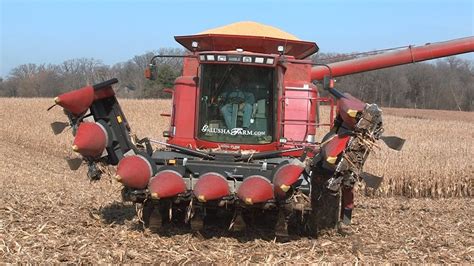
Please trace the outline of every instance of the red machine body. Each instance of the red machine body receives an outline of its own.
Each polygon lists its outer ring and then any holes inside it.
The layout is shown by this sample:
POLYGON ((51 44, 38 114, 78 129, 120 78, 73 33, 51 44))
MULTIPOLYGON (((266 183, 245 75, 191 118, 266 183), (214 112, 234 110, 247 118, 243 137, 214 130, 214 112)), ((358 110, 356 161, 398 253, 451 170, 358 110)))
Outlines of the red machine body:
MULTIPOLYGON (((171 117, 168 143, 202 149, 208 149, 266 151, 284 149, 298 145, 312 146, 315 141, 316 128, 323 126, 332 126, 333 108, 331 108, 331 120, 324 123, 318 121, 319 111, 317 107, 321 102, 331 104, 333 99, 320 97, 317 88, 311 81, 322 80, 325 75, 335 77, 398 65, 417 62, 452 55, 474 51, 474 38, 472 37, 417 47, 411 46, 404 50, 357 59, 333 63, 326 66, 314 66, 313 62, 303 59, 318 50, 317 44, 311 42, 254 36, 227 35, 207 33, 196 35, 175 37, 178 42, 194 53, 195 57, 185 57, 183 68, 183 76, 177 79, 175 85, 173 93, 173 113, 171 117), (204 62, 199 58, 210 53, 217 56, 221 55, 260 56, 273 58, 275 63, 270 65, 250 64, 242 62, 215 61, 214 64, 227 64, 254 65, 264 67, 273 67, 279 80, 275 88, 278 92, 276 113, 273 142, 259 145, 227 142, 208 141, 201 139, 197 136, 200 104, 199 100, 200 94, 199 82, 202 64, 210 62, 204 62), (284 52, 278 52, 278 46, 283 47, 284 52), (193 42, 198 44, 197 48, 192 47, 193 42)), ((352 110, 364 108, 365 103, 353 97, 344 101, 343 107, 352 110)), ((350 117, 345 111, 341 115, 353 124, 355 119, 350 117)))
MULTIPOLYGON (((278 91, 277 106, 275 112, 277 121, 274 127, 274 142, 263 144, 247 144, 227 142, 213 142, 204 140, 197 137, 198 125, 199 101, 196 100, 201 97, 199 89, 199 58, 189 57, 184 59, 183 76, 176 80, 172 98, 173 105, 169 131, 170 135, 168 143, 202 149, 219 148, 226 150, 242 150, 265 151, 282 149, 292 147, 296 144, 314 143, 316 128, 321 125, 330 126, 330 120, 323 124, 317 121, 318 111, 317 107, 321 101, 332 103, 331 99, 319 97, 318 89, 311 81, 310 73, 311 69, 311 62, 306 60, 297 60, 290 56, 285 56, 286 64, 282 66, 272 66, 280 79, 275 90, 278 91), (280 139, 285 139, 286 143, 280 143, 280 139)), ((222 54, 245 56, 258 56, 262 54, 230 51, 222 54)), ((274 62, 281 60, 279 55, 271 54, 274 62)))
MULTIPOLYGON (((191 224, 199 218, 216 215, 219 208, 234 212, 230 228, 242 214, 246 218, 253 210, 278 212, 277 231, 287 234, 289 223, 314 232, 336 225, 340 219, 349 223, 353 204, 353 186, 359 179, 376 188, 382 178, 363 172, 363 166, 375 142, 380 139, 393 149, 400 150, 405 140, 391 136, 383 136, 382 110, 375 104, 367 104, 334 88, 334 77, 474 51, 474 37, 433 44, 329 64, 317 64, 305 58, 318 51, 316 43, 299 40, 292 35, 262 24, 243 22, 193 35, 174 37, 190 52, 184 56, 182 76, 176 79, 172 91, 172 106, 169 129, 162 134, 167 138, 166 142, 134 136, 111 87, 119 80, 114 79, 60 95, 55 100, 55 104, 63 107, 76 136, 73 149, 80 154, 89 167, 89 177, 96 180, 101 173, 96 164, 118 165, 116 178, 123 184, 122 196, 124 200, 142 204, 144 225, 149 226, 150 216, 156 208, 172 223, 174 213, 185 223, 191 224), (330 121, 319 121, 320 104, 330 105, 330 121), (320 97, 315 80, 323 81, 323 85, 335 98, 320 97), (329 127, 331 131, 320 141, 316 141, 316 130, 323 126, 329 127), (153 149, 152 144, 163 145, 161 149, 153 149)), ((151 78, 154 61, 154 56, 146 73, 147 78, 151 78)), ((55 121, 53 129, 62 123, 55 121)))
MULTIPOLYGON (((358 73, 373 70, 396 66, 406 64, 419 62, 443 57, 472 52, 474 49, 474 37, 469 37, 431 44, 427 44, 423 46, 410 46, 405 49, 357 59, 343 61, 330 64, 329 65, 331 69, 331 75, 335 77, 358 73)), ((315 66, 311 71, 311 78, 314 80, 321 80, 325 75, 329 75, 329 69, 321 66, 315 66)))

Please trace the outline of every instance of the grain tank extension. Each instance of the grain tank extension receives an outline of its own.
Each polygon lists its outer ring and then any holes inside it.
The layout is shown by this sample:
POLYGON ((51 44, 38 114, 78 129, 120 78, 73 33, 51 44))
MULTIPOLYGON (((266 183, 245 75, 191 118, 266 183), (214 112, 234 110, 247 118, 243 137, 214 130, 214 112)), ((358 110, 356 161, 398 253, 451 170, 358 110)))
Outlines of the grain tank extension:
MULTIPOLYGON (((306 58, 318 51, 316 43, 301 40, 275 28, 251 22, 241 22, 189 36, 178 36, 174 38, 190 52, 183 56, 183 75, 177 78, 172 89, 172 109, 167 130, 161 134, 167 139, 163 142, 150 137, 136 138, 115 96, 113 85, 119 81, 114 79, 63 94, 55 98, 55 103, 64 109, 69 122, 54 122, 52 126, 56 135, 68 126, 72 127, 75 138, 72 148, 79 156, 68 161, 72 169, 77 169, 82 163, 88 166, 90 179, 99 179, 101 174, 99 165, 116 165, 116 180, 123 184, 122 199, 138 204, 142 210, 141 218, 145 226, 159 227, 168 223, 199 230, 216 220, 231 230, 239 230, 246 226, 261 226, 272 229, 279 235, 294 233, 315 234, 322 230, 335 227, 340 223, 350 223, 352 209, 353 185, 360 180, 368 186, 378 188, 382 178, 363 172, 363 165, 379 139, 395 150, 401 150, 404 140, 397 137, 383 135, 382 110, 375 104, 367 104, 333 87, 335 77, 474 51, 474 37, 420 46, 411 46, 406 49, 329 64, 316 64, 306 58), (327 105, 331 111, 329 121, 320 121, 320 105, 327 105), (331 97, 320 97, 315 81, 331 93, 331 97), (326 127, 330 130, 321 141, 316 139, 316 131, 326 127)), ((152 80, 156 74, 155 59, 164 55, 153 57, 144 76, 152 80)))

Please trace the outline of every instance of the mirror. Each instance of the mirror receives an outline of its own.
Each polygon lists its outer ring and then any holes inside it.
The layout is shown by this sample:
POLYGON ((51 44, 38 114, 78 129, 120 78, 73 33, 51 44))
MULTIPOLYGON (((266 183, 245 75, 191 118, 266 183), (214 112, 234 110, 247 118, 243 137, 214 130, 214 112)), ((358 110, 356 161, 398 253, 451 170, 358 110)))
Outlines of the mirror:
POLYGON ((155 72, 156 68, 154 64, 151 64, 147 66, 144 72, 144 75, 146 79, 151 80, 155 80, 155 74, 156 74, 155 72))
POLYGON ((335 88, 335 80, 329 76, 324 76, 323 83, 323 88, 329 92, 331 94, 337 99, 345 98, 345 97, 341 92, 336 89, 335 88))
POLYGON ((325 75, 327 76, 324 76, 323 83, 323 88, 326 90, 333 89, 334 87, 334 79, 333 79, 329 76, 325 75))

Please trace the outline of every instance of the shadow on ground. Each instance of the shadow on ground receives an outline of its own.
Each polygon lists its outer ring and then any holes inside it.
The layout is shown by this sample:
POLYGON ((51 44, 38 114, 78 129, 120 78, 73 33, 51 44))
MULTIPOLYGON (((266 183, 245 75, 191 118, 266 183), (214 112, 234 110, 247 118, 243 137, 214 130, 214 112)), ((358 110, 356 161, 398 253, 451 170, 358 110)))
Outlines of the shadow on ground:
POLYGON ((136 216, 136 210, 134 205, 126 204, 119 202, 114 202, 104 207, 101 207, 98 211, 103 220, 108 224, 115 224, 124 225, 128 221, 132 221, 136 216))
POLYGON ((276 218, 272 216, 267 219, 267 223, 258 222, 256 225, 254 221, 249 225, 240 225, 237 230, 228 230, 230 220, 223 217, 214 217, 204 220, 203 228, 199 230, 192 230, 190 225, 183 222, 183 218, 178 215, 173 217, 170 222, 169 216, 161 216, 161 224, 158 215, 155 211, 152 216, 149 228, 145 228, 142 222, 137 219, 137 212, 134 205, 126 204, 119 202, 114 202, 104 207, 101 207, 97 212, 103 222, 107 224, 129 225, 130 230, 138 231, 142 232, 147 231, 151 233, 157 234, 163 237, 172 237, 178 235, 190 234, 199 239, 206 239, 226 237, 231 237, 243 243, 258 239, 266 241, 286 242, 308 237, 309 236, 291 232, 289 236, 277 236, 275 233, 275 222, 269 219, 276 218))

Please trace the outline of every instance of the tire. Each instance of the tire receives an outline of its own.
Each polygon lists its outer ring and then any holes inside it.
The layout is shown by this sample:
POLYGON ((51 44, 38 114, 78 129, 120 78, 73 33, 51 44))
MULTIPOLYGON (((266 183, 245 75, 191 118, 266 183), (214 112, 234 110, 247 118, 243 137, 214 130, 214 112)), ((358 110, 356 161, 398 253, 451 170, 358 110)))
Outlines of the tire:
POLYGON ((226 208, 218 207, 216 208, 207 208, 206 211, 206 215, 204 218, 204 228, 226 229, 229 228, 230 225, 232 221, 235 210, 234 208, 226 208))
POLYGON ((241 214, 247 228, 251 230, 260 231, 267 231, 269 232, 274 230, 277 223, 278 211, 274 210, 250 209, 244 209, 241 214))
POLYGON ((341 195, 340 191, 335 193, 326 188, 326 181, 331 176, 321 170, 320 161, 311 175, 311 210, 308 221, 308 228, 310 236, 317 236, 324 232, 330 231, 337 228, 337 226, 340 220, 340 213, 341 195))
POLYGON ((142 215, 141 219, 142 219, 144 227, 147 228, 151 227, 150 226, 150 222, 152 214, 153 215, 155 208, 154 204, 153 204, 149 201, 145 201, 143 204, 142 215))
POLYGON ((162 212, 159 207, 154 203, 151 201, 145 201, 143 204, 143 210, 142 216, 143 224, 144 228, 147 228, 152 230, 153 231, 158 231, 162 226, 163 220, 162 216, 162 212))

